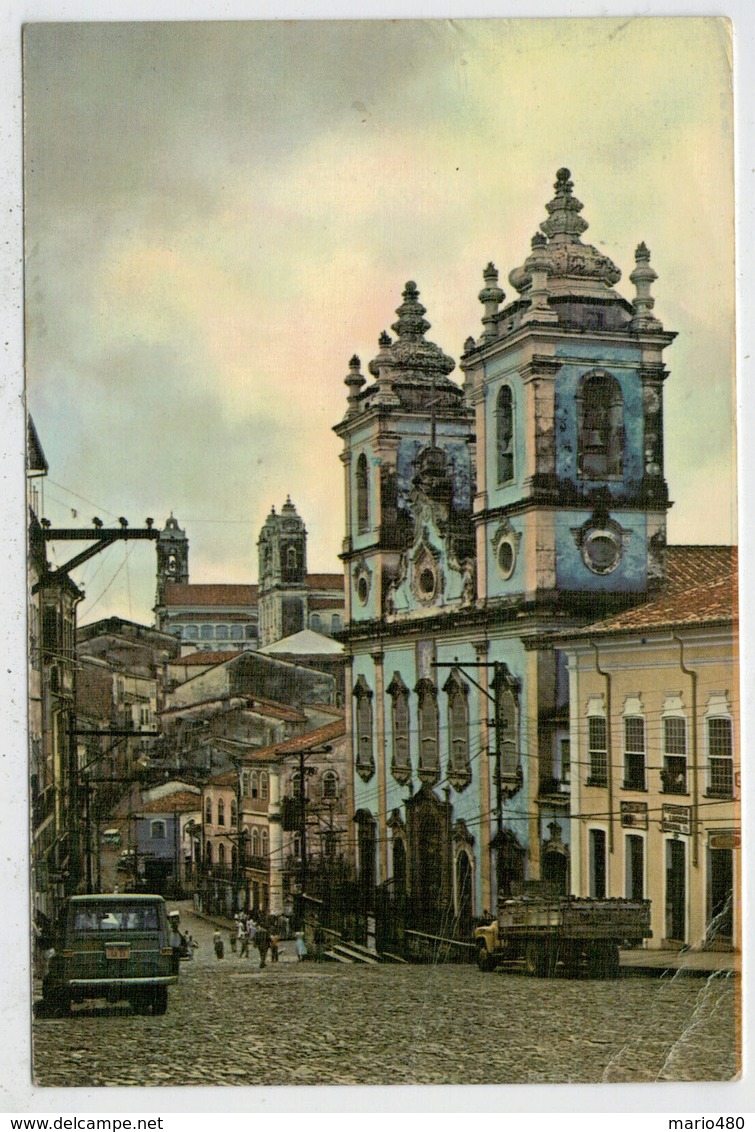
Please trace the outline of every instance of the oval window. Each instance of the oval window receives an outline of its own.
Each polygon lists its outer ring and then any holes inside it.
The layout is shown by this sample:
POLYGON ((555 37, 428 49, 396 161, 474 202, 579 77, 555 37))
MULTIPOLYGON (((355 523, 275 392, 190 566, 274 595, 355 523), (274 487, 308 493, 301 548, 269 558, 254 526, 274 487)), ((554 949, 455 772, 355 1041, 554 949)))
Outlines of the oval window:
POLYGON ((363 605, 366 604, 369 593, 369 584, 367 578, 363 575, 359 577, 357 584, 357 594, 360 601, 363 605))
POLYGON ((611 572, 618 565, 621 555, 621 549, 619 541, 611 531, 605 530, 597 530, 589 533, 583 544, 585 562, 589 569, 596 574, 605 574, 611 572))
POLYGON ((419 587, 420 591, 423 596, 430 596, 434 593, 435 587, 435 574, 428 566, 420 571, 419 582, 419 587))
POLYGON ((498 548, 497 557, 498 568, 503 578, 506 579, 510 578, 513 573, 516 559, 514 547, 512 543, 509 539, 503 539, 500 543, 498 548))

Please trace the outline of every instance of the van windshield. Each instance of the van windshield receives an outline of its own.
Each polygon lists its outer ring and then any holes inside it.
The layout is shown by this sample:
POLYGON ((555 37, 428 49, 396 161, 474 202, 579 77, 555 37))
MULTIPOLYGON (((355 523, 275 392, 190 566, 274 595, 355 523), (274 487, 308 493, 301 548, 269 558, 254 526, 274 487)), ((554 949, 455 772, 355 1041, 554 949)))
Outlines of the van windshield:
POLYGON ((74 930, 78 932, 137 931, 158 931, 158 909, 156 905, 124 904, 109 907, 99 904, 77 906, 74 912, 74 930))

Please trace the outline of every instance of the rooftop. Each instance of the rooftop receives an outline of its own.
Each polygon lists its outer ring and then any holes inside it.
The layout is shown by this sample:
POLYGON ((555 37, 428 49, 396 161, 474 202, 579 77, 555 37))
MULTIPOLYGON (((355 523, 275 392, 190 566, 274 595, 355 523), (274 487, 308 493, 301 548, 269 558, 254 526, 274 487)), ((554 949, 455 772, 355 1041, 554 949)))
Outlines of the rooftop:
POLYGON ((343 652, 343 645, 329 637, 309 629, 304 629, 299 632, 270 644, 258 650, 261 654, 268 655, 278 654, 290 656, 341 656, 343 652))

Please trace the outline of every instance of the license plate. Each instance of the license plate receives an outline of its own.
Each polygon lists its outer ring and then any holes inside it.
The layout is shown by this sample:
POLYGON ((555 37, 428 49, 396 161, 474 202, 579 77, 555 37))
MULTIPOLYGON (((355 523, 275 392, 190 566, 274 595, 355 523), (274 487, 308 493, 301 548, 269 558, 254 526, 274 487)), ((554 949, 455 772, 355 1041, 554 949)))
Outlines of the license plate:
POLYGON ((130 949, 128 945, 123 946, 115 945, 106 945, 105 950, 106 959, 113 960, 123 960, 129 958, 130 949))

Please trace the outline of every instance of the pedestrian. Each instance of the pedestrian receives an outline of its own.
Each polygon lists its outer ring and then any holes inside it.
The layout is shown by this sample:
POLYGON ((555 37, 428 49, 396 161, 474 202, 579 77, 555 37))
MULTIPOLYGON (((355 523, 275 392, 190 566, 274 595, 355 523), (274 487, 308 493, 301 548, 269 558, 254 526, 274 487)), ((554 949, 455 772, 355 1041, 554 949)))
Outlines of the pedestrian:
POLYGON ((248 931, 246 929, 246 925, 242 923, 241 927, 242 927, 241 935, 239 936, 240 954, 240 958, 249 957, 249 945, 250 939, 248 931))
POLYGON ((240 912, 236 918, 235 930, 236 934, 237 942, 240 946, 242 937, 245 933, 245 918, 240 912))
POLYGON ((236 930, 234 925, 229 930, 229 940, 232 953, 236 955, 237 949, 237 935, 236 930))
POLYGON ((270 936, 270 951, 271 963, 277 963, 279 960, 279 937, 274 931, 270 936))
POLYGON ((304 933, 300 931, 295 933, 295 948, 298 961, 303 961, 307 954, 307 946, 304 937, 304 933))
POLYGON ((263 923, 257 927, 255 938, 255 945, 258 951, 260 958, 260 970, 266 966, 267 953, 269 949, 270 941, 269 933, 263 923))
POLYGON ((251 915, 250 915, 247 921, 246 928, 249 938, 250 944, 254 945, 257 929, 257 924, 251 915))
POLYGON ((218 960, 224 959, 224 943, 220 931, 216 929, 213 935, 213 943, 216 956, 218 960))

